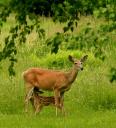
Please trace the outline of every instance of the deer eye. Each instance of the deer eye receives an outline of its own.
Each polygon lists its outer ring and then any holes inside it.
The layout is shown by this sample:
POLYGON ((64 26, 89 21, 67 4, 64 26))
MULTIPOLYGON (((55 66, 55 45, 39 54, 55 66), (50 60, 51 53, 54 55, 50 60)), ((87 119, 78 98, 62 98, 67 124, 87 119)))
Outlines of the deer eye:
POLYGON ((76 64, 77 64, 77 62, 73 63, 76 64))

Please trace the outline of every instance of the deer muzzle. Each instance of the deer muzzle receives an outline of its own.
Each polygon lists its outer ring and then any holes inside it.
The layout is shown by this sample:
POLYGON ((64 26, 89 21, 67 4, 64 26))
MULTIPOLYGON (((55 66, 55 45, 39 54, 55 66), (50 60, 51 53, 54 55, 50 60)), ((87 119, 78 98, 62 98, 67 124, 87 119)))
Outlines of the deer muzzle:
POLYGON ((83 70, 83 67, 80 69, 83 70))

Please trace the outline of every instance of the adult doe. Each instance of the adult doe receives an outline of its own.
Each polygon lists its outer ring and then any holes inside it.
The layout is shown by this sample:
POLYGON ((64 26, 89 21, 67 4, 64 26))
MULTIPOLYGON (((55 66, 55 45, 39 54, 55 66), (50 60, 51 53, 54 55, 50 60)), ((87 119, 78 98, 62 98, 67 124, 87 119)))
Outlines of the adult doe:
POLYGON ((26 110, 27 112, 27 107, 29 100, 30 94, 30 90, 34 87, 44 90, 52 91, 54 92, 55 104, 55 105, 58 109, 61 105, 61 102, 63 99, 64 92, 69 90, 70 89, 72 84, 75 80, 77 75, 80 70, 83 70, 83 62, 87 59, 88 55, 86 55, 79 60, 78 60, 70 55, 68 56, 69 60, 73 63, 73 67, 71 68, 69 72, 65 72, 61 71, 51 70, 39 68, 33 68, 27 69, 27 70, 23 72, 23 77, 25 82, 26 94, 25 104, 26 106, 26 110))

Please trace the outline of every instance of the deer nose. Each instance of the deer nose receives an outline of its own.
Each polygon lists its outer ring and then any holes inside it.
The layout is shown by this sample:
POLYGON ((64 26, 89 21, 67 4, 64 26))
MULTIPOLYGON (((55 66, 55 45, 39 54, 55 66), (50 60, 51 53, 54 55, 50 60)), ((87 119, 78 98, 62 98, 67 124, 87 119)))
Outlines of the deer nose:
POLYGON ((83 70, 83 67, 80 69, 83 70))

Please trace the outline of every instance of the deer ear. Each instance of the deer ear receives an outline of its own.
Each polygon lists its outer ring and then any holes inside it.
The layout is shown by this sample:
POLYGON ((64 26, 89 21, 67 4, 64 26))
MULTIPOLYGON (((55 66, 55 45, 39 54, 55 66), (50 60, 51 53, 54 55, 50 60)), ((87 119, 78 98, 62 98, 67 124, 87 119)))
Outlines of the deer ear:
POLYGON ((69 54, 68 59, 72 62, 74 62, 74 58, 70 55, 69 54))
POLYGON ((82 59, 81 57, 81 62, 83 62, 87 60, 88 56, 89 55, 85 55, 82 59))

